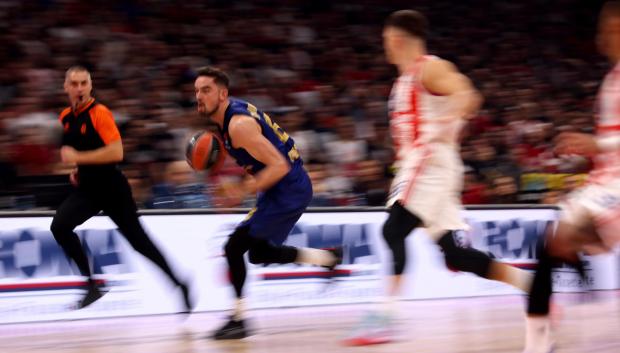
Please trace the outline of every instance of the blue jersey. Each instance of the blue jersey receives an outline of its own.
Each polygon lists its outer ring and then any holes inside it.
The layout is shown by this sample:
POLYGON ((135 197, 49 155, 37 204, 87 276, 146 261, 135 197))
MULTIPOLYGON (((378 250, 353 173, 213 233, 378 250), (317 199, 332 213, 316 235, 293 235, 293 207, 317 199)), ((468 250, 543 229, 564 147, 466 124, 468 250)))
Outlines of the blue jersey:
POLYGON ((255 174, 263 169, 265 165, 253 157, 244 148, 234 148, 228 132, 230 121, 234 115, 243 115, 252 117, 256 119, 260 126, 264 137, 269 140, 291 165, 291 172, 302 167, 302 161, 292 138, 270 118, 267 114, 260 111, 252 104, 241 100, 230 98, 230 103, 224 114, 224 120, 222 129, 220 131, 226 150, 236 161, 238 165, 242 166, 249 174, 255 174))
POLYGON ((289 163, 291 167, 289 172, 279 181, 267 190, 258 194, 256 206, 239 226, 248 227, 250 236, 268 239, 273 243, 282 244, 295 224, 311 201, 312 197, 312 185, 308 176, 303 167, 302 161, 292 138, 285 132, 266 114, 258 110, 253 104, 237 99, 230 99, 230 103, 224 114, 224 123, 220 131, 226 150, 249 174, 256 174, 266 166, 254 158, 244 148, 234 148, 228 132, 230 121, 234 115, 243 115, 253 117, 259 123, 263 136, 270 141, 289 163))

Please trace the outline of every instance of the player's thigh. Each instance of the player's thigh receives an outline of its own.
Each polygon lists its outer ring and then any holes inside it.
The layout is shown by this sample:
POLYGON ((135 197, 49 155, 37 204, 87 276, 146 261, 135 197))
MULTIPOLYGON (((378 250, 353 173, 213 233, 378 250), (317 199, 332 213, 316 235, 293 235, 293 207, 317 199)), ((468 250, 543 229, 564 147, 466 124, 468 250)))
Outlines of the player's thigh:
POLYGON ((284 243, 290 232, 303 213, 306 207, 303 203, 295 207, 289 205, 289 207, 283 207, 282 203, 270 198, 265 198, 258 201, 257 205, 248 215, 245 220, 241 222, 240 226, 247 226, 249 235, 253 237, 267 240, 272 243, 279 245, 284 243))
POLYGON ((398 201, 404 204, 419 183, 419 179, 422 178, 425 173, 428 173, 428 168, 431 158, 430 151, 414 150, 403 160, 399 162, 398 170, 392 181, 388 198, 387 205, 391 206, 394 202, 398 201))
POLYGON ((431 166, 418 180, 407 199, 403 203, 407 209, 422 219, 431 237, 440 236, 447 230, 456 230, 468 228, 461 216, 461 205, 459 187, 459 175, 446 168, 434 168, 431 166))
POLYGON ((447 193, 439 197, 433 214, 427 228, 427 233, 433 240, 437 241, 448 231, 465 230, 469 229, 469 227, 462 217, 462 206, 458 197, 452 194, 447 193))

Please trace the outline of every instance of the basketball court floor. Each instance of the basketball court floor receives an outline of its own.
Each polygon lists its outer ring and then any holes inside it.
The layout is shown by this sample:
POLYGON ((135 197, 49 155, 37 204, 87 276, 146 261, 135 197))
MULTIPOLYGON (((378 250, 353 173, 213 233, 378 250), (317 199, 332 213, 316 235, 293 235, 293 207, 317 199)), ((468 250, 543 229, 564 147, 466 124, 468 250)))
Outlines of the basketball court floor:
MULTIPOLYGON (((522 297, 514 296, 450 299, 401 302, 401 311, 397 319, 398 329, 397 340, 389 344, 361 347, 345 347, 338 342, 366 311, 374 307, 373 304, 261 310, 251 311, 252 326, 256 331, 255 335, 244 340, 223 342, 209 340, 206 335, 225 319, 225 313, 196 313, 186 318, 172 315, 0 325, 0 352, 5 353, 157 353, 299 353, 339 353, 343 352, 368 353, 414 352, 419 353, 509 353, 521 353, 524 334, 523 312, 524 302, 522 297)), ((562 319, 557 330, 558 346, 557 353, 575 353, 590 352, 605 353, 620 352, 620 292, 597 292, 594 297, 584 303, 582 296, 571 294, 556 295, 556 302, 562 305, 562 319)))

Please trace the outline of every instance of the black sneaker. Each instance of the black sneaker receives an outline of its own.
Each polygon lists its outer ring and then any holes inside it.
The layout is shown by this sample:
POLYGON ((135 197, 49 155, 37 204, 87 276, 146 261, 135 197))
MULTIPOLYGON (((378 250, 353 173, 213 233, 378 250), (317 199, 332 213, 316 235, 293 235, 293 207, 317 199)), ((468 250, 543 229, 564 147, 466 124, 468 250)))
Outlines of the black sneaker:
POLYGON ((183 283, 178 286, 178 287, 181 292, 184 308, 185 310, 181 313, 187 314, 191 313, 194 307, 194 303, 190 295, 189 289, 187 285, 183 283))
POLYGON ((81 309, 86 307, 92 304, 96 301, 100 299, 106 292, 99 289, 98 285, 93 283, 89 283, 87 289, 88 287, 87 292, 83 298, 79 301, 77 305, 77 309, 81 309))
POLYGON ((216 340, 225 340, 242 339, 250 335, 250 331, 246 329, 245 324, 243 320, 234 320, 231 316, 228 322, 223 326, 217 330, 212 334, 212 338, 216 340))

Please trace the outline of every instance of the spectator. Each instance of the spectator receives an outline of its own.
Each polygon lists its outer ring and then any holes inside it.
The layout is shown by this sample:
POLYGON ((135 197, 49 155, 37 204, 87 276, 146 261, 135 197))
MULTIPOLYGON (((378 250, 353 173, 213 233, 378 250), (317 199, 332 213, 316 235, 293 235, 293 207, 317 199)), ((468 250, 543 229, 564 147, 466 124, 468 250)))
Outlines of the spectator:
POLYGON ((198 182, 195 173, 185 161, 172 161, 166 165, 164 182, 153 186, 152 199, 148 204, 153 208, 169 208, 173 209, 184 208, 207 208, 212 206, 204 184, 198 182))
POLYGON ((381 162, 373 159, 368 159, 357 163, 355 169, 355 173, 353 191, 358 197, 359 201, 357 202, 359 205, 376 206, 383 206, 388 195, 389 185, 388 180, 385 176, 385 169, 381 162))
POLYGON ((311 206, 320 207, 335 206, 335 204, 332 200, 332 195, 329 191, 329 187, 326 181, 327 177, 327 173, 326 168, 324 164, 308 164, 306 167, 307 171, 312 183, 313 191, 313 198, 311 202, 311 206))
MULTIPOLYGON (((196 114, 193 99, 193 68, 213 63, 232 74, 232 95, 250 97, 275 114, 286 114, 278 121, 295 139, 306 164, 321 163, 331 201, 341 205, 353 204, 352 192, 364 161, 375 160, 385 167, 391 166, 394 158, 387 139, 387 99, 395 69, 384 63, 380 30, 384 15, 398 8, 411 7, 407 1, 371 2, 373 12, 351 0, 296 5, 284 0, 273 0, 247 5, 230 2, 176 3, 148 0, 132 3, 130 12, 126 6, 110 7, 102 3, 73 0, 58 2, 31 2, 7 0, 0 7, 3 28, 0 38, 0 125, 6 128, 0 134, 10 142, 8 168, 21 174, 56 173, 56 155, 47 153, 59 134, 47 126, 58 126, 55 116, 64 105, 64 93, 59 90, 65 69, 79 63, 91 68, 98 85, 97 100, 110 103, 124 132, 125 168, 161 169, 160 164, 182 159, 186 134, 206 128, 196 114), (247 19, 245 27, 224 19, 231 16, 247 19), (293 113, 274 113, 291 105, 300 108, 293 113), (38 126, 31 133, 25 126, 38 126)), ((576 173, 588 170, 588 160, 554 157, 550 144, 554 136, 565 129, 586 130, 592 126, 590 113, 598 83, 608 66, 593 49, 594 24, 568 27, 564 21, 540 20, 539 13, 556 13, 559 19, 596 18, 597 2, 565 0, 560 10, 551 2, 528 0, 508 5, 502 2, 466 4, 440 0, 420 0, 416 3, 443 32, 432 33, 428 44, 434 53, 455 62, 485 95, 485 106, 469 123, 468 131, 463 137, 463 160, 480 177, 466 176, 464 197, 484 202, 483 187, 488 180, 489 202, 496 202, 494 175, 510 176, 517 186, 526 173, 576 173)), ((221 183, 242 173, 237 167, 226 166, 221 183)))
POLYGON ((466 167, 466 171, 464 175, 464 180, 462 196, 462 203, 466 205, 469 204, 484 204, 488 203, 490 190, 489 191, 488 185, 481 181, 479 176, 470 168, 466 167))
POLYGON ((490 198, 490 202, 496 204, 514 204, 519 203, 518 194, 518 187, 516 182, 514 178, 510 176, 500 175, 493 178, 492 184, 493 182, 490 198))

